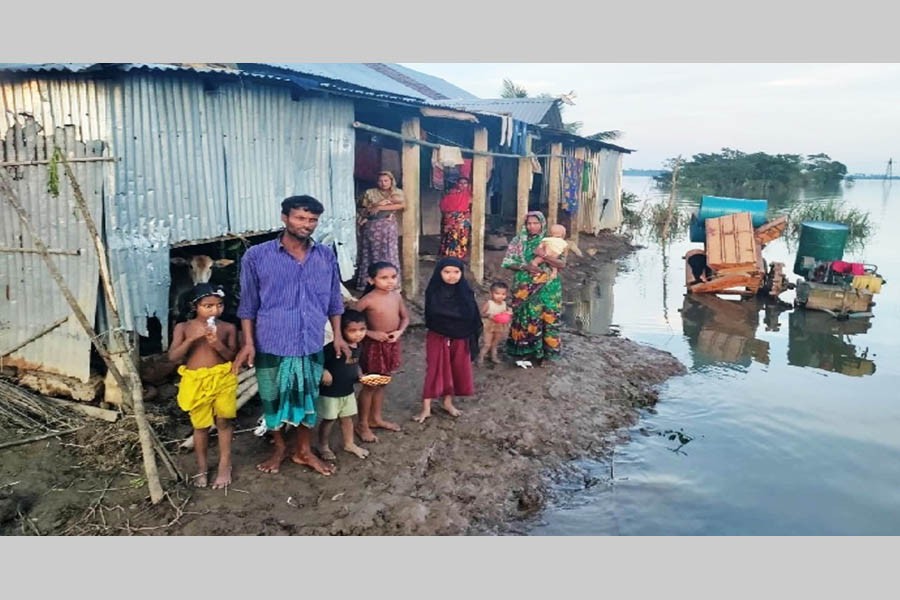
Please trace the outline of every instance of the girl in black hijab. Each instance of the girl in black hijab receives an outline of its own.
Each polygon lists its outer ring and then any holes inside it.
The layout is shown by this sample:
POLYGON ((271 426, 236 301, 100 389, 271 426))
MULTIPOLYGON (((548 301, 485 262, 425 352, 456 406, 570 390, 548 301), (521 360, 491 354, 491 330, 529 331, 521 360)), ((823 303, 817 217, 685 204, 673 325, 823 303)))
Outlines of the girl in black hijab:
POLYGON ((426 372, 423 393, 423 409, 413 419, 420 423, 431 416, 430 406, 433 399, 442 398, 443 408, 452 416, 457 417, 462 413, 453 404, 453 396, 470 396, 474 394, 472 363, 478 352, 478 341, 482 328, 482 321, 474 292, 464 277, 465 264, 459 258, 445 257, 438 261, 425 292, 426 358, 426 372))

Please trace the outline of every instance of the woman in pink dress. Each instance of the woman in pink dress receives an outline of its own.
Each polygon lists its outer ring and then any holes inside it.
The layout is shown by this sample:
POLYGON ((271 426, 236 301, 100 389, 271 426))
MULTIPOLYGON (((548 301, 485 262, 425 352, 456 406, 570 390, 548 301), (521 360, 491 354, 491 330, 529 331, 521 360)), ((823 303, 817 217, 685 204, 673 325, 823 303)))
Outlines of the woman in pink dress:
POLYGON ((360 248, 360 260, 358 266, 357 288, 363 290, 368 282, 368 267, 375 262, 387 262, 399 268, 400 262, 398 243, 399 239, 398 213, 404 209, 405 197, 402 190, 396 186, 396 179, 390 171, 383 171, 378 174, 377 187, 366 190, 360 201, 358 222, 360 226, 359 244, 360 248))

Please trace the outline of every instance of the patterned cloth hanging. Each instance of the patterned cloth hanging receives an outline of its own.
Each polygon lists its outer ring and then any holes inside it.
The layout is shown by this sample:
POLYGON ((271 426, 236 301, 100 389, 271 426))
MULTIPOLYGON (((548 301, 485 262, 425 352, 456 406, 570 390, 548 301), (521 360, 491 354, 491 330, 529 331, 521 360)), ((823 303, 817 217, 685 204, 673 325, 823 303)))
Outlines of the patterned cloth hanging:
POLYGON ((564 194, 561 206, 566 213, 573 214, 577 212, 582 185, 584 169, 584 160, 571 157, 566 157, 564 162, 563 185, 564 194))

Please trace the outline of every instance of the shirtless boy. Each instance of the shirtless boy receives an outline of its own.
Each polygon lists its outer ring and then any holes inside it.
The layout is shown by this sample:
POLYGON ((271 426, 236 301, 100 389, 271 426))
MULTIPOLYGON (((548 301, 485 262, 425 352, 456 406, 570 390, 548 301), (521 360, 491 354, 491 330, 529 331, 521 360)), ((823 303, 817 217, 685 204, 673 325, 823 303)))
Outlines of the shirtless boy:
MULTIPOLYGON (((371 374, 391 375, 399 369, 401 354, 399 341, 409 324, 409 316, 403 299, 396 289, 398 281, 398 267, 386 262, 374 262, 368 269, 368 286, 354 308, 365 314, 367 323, 366 336, 362 343, 361 365, 364 373, 371 374)), ((400 432, 400 426, 383 418, 383 406, 387 385, 373 387, 364 385, 359 396, 359 411, 356 433, 363 442, 378 442, 377 436, 372 432, 373 427, 400 432)))
POLYGON ((191 294, 192 320, 175 325, 172 342, 168 354, 171 361, 184 364, 177 369, 181 377, 177 399, 180 408, 190 414, 198 470, 190 482, 197 487, 206 487, 208 474, 207 452, 210 427, 215 423, 218 429, 219 459, 217 475, 212 488, 226 488, 231 482, 231 446, 233 434, 232 420, 236 417, 237 376, 231 372, 232 362, 237 352, 237 328, 232 324, 218 320, 224 309, 224 290, 207 283, 195 285, 191 294))

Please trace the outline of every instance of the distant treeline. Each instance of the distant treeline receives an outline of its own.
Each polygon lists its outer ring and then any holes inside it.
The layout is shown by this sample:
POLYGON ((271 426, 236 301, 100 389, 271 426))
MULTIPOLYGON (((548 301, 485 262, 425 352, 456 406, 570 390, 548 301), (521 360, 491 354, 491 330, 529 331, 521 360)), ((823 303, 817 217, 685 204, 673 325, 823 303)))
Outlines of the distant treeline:
MULTIPOLYGON (((696 154, 689 160, 679 160, 675 187, 680 191, 691 191, 719 196, 763 198, 802 188, 818 188, 825 189, 837 187, 847 174, 846 166, 824 154, 803 155, 789 154, 770 155, 760 152, 750 154, 724 147, 720 153, 696 154)), ((662 190, 671 190, 672 175, 678 159, 670 159, 667 164, 668 169, 653 177, 662 190)))
POLYGON ((623 169, 623 176, 635 176, 654 177, 664 172, 662 170, 646 169, 623 169))
POLYGON ((862 179, 885 180, 889 179, 892 180, 900 179, 900 176, 895 176, 887 177, 883 174, 852 174, 846 176, 846 179, 852 179, 857 180, 862 179))

